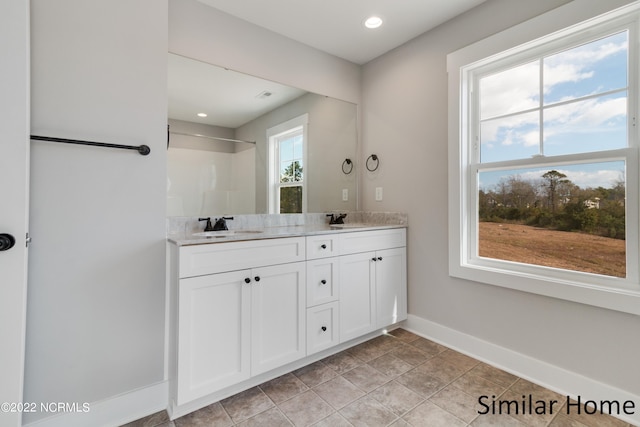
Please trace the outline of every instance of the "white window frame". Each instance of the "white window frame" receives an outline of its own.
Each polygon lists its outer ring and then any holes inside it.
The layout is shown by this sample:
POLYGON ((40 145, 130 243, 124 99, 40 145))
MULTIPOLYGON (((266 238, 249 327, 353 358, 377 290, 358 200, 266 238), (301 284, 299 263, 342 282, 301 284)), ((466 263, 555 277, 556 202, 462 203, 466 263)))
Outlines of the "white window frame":
POLYGON ((280 188, 284 186, 302 186, 302 213, 307 213, 307 184, 306 184, 308 173, 307 151, 308 129, 308 114, 304 114, 267 129, 267 136, 269 157, 269 161, 267 171, 268 175, 267 180, 268 210, 270 214, 280 214, 280 188), (283 136, 299 130, 302 130, 303 142, 303 179, 301 184, 296 184, 284 185, 280 183, 280 152, 279 141, 283 136))
POLYGON ((449 272, 451 276, 474 281, 636 314, 640 314, 640 299, 639 198, 640 180, 638 152, 638 128, 635 124, 639 93, 638 53, 638 28, 640 6, 637 2, 612 11, 606 11, 606 6, 596 0, 571 3, 448 55, 447 62, 449 78, 449 272), (586 163, 623 159, 626 163, 626 228, 627 278, 620 278, 477 257, 477 190, 476 173, 479 167, 476 161, 478 151, 475 124, 479 122, 473 115, 478 110, 473 108, 474 97, 472 90, 481 70, 485 72, 499 60, 502 66, 508 61, 523 63, 562 45, 569 46, 582 40, 629 27, 629 79, 628 108, 629 147, 613 152, 548 157, 511 161, 503 169, 525 168, 539 166, 556 167, 564 163, 574 163, 578 157, 586 163))

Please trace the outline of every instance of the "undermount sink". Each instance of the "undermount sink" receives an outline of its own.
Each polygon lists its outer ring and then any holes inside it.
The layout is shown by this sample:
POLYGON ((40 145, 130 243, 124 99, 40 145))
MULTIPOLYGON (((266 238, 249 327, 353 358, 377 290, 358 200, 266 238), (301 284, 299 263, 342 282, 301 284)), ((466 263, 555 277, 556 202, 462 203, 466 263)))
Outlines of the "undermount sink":
POLYGON ((193 236, 202 237, 213 237, 220 238, 233 236, 237 235, 248 234, 253 234, 262 233, 262 230, 222 230, 218 231, 209 231, 203 232, 193 233, 193 236))
POLYGON ((371 227, 371 225, 370 224, 358 223, 346 223, 344 224, 331 224, 330 227, 335 228, 356 228, 371 227))

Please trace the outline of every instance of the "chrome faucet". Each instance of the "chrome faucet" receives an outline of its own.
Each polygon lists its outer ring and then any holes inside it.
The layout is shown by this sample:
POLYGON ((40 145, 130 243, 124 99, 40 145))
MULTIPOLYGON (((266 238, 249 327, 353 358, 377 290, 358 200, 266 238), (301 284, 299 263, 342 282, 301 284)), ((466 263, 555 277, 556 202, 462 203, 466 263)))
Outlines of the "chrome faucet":
POLYGON ((330 225, 337 224, 344 224, 344 223, 343 219, 346 218, 347 214, 339 214, 337 217, 332 214, 328 214, 325 216, 330 217, 330 221, 329 223, 330 225))

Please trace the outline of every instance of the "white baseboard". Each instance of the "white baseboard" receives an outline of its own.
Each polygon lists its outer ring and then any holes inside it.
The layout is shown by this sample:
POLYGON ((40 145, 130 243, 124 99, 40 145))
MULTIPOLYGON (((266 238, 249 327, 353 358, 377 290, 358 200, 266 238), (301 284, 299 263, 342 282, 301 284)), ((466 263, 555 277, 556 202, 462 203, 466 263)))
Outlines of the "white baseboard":
POLYGON ((624 402, 631 401, 635 404, 634 414, 630 415, 622 414, 613 414, 618 418, 634 425, 640 426, 640 396, 630 393, 576 373, 483 340, 422 318, 410 314, 403 328, 426 338, 525 379, 563 395, 575 398, 580 395, 582 401, 592 400, 597 402, 604 400, 624 402))
POLYGON ((165 409, 168 401, 168 381, 163 381, 158 383, 142 388, 83 406, 83 403, 78 403, 72 412, 60 412, 48 417, 27 424, 23 427, 75 427, 98 426, 111 426, 116 427, 165 409))

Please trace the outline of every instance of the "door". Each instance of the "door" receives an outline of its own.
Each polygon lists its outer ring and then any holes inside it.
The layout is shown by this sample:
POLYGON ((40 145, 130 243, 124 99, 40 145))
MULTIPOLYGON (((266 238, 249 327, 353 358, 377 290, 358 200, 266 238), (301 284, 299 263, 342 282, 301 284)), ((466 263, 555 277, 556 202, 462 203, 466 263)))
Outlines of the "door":
POLYGON ((253 280, 251 293, 252 303, 252 345, 251 349, 252 357, 252 375, 257 375, 299 359, 306 355, 306 305, 305 262, 299 262, 252 269, 253 280))
POLYGON ((376 276, 377 318, 377 328, 383 328, 407 319, 407 303, 406 290, 407 286, 406 275, 406 247, 378 251, 376 254, 376 276))
POLYGON ((373 331, 376 327, 375 318, 375 252, 367 252, 340 257, 339 273, 340 277, 340 341, 344 342, 373 331))
POLYGON ((250 270, 236 271, 181 279, 179 284, 178 355, 178 393, 177 404, 180 405, 250 378, 250 323, 251 285, 250 270))
MULTIPOLYGON (((2 347, 0 354, 0 402, 17 403, 22 402, 23 386, 27 256, 26 239, 28 219, 28 176, 30 119, 29 114, 29 1, 19 0, 3 0, 0 4, 0 66, 3 75, 0 81, 0 340, 2 347)), ((0 414, 0 425, 10 427, 21 425, 21 413, 2 410, 0 414)))

